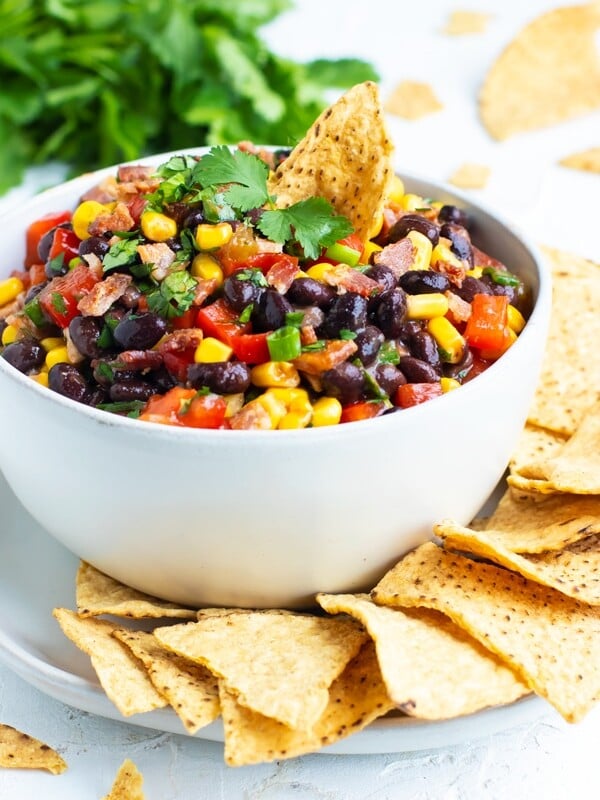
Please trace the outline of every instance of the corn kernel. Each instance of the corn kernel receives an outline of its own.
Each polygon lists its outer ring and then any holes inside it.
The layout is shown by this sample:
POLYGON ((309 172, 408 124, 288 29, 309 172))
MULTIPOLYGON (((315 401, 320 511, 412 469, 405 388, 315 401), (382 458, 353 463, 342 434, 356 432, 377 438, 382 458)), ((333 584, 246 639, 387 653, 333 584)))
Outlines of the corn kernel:
POLYGON ((407 307, 407 315, 409 320, 416 320, 431 319, 435 317, 443 317, 448 311, 449 304, 445 295, 441 293, 429 293, 431 294, 411 295, 406 295, 407 307))
POLYGON ((2 332, 1 341, 2 345, 7 345, 12 343, 16 341, 18 337, 18 329, 12 325, 8 325, 2 332))
POLYGON ((232 416, 242 409, 245 399, 244 394, 240 392, 240 393, 231 394, 223 396, 226 403, 226 410, 225 417, 228 418, 232 416))
POLYGON ((195 240, 199 250, 208 251, 217 249, 228 243, 231 239, 233 234, 232 226, 227 221, 215 224, 203 223, 197 226, 195 234, 195 240))
POLYGON ((40 343, 46 352, 48 352, 51 350, 65 345, 65 341, 63 337, 46 337, 41 339, 40 343))
POLYGON ((42 371, 38 373, 29 376, 35 381, 41 385, 47 387, 49 383, 48 378, 48 371, 42 371))
POLYGON ((338 424, 340 422, 342 411, 342 405, 338 399, 330 397, 321 397, 313 404, 312 427, 319 427, 338 424))
POLYGON ((405 194, 405 189, 404 184, 402 180, 398 175, 394 174, 394 175, 390 182, 390 187, 388 191, 388 198, 390 202, 397 203, 401 203, 402 199, 405 194))
POLYGON ((383 212, 379 212, 373 219, 371 224, 369 228, 367 238, 370 239, 376 237, 380 233, 383 226, 384 221, 384 217, 383 212))
POLYGON ((18 277, 10 277, 9 278, 0 282, 0 307, 1 307, 11 302, 17 298, 20 293, 24 291, 24 284, 18 277))
POLYGON ((250 374, 251 381, 255 386, 262 387, 276 387, 293 388, 298 386, 300 382, 300 376, 298 371, 292 363, 284 361, 268 361, 253 367, 250 374))
POLYGON ((218 288, 224 283, 224 275, 220 264, 214 257, 206 253, 199 253, 194 258, 191 265, 190 271, 193 277, 205 280, 216 280, 218 288))
POLYGON ((142 232, 147 239, 154 242, 164 242, 177 235, 177 224, 175 220, 159 212, 153 211, 146 211, 141 214, 140 224, 142 232))
POLYGON ((399 204, 403 210, 411 212, 426 206, 426 201, 420 196, 412 193, 408 193, 403 195, 399 201, 399 204))
POLYGON ((433 208, 437 210, 440 210, 444 205, 445 204, 441 201, 434 201, 430 203, 431 208, 433 208))
POLYGON ((518 334, 522 331, 526 323, 525 319, 519 310, 509 303, 507 310, 507 322, 511 330, 518 334))
POLYGON ((439 380, 443 394, 458 388, 461 386, 459 381, 453 378, 443 377, 439 380))
POLYGON ((306 272, 308 276, 318 281, 325 282, 326 275, 334 268, 333 265, 327 262, 319 262, 310 267, 306 272))
POLYGON ((253 401, 260 405, 268 414, 271 421, 272 429, 276 429, 279 423, 287 413, 287 409, 285 403, 281 400, 277 398, 272 394, 270 388, 253 401))
POLYGON ((483 271, 483 267, 479 266, 474 266, 474 267, 466 271, 466 275, 472 277, 476 278, 478 279, 482 277, 483 271))
POLYGON ((45 367, 49 370, 58 363, 70 363, 67 348, 66 346, 60 346, 54 348, 47 353, 45 360, 45 367))
POLYGON ((310 404, 308 393, 305 389, 297 388, 272 387, 268 389, 265 394, 269 394, 287 405, 289 410, 297 410, 305 406, 307 403, 310 404))
POLYGON ((369 265, 371 257, 374 253, 382 251, 382 247, 371 241, 367 241, 364 248, 362 260, 369 265))
POLYGON ((205 337, 196 348, 194 355, 194 363, 210 363, 225 362, 229 360, 233 352, 232 348, 226 344, 212 337, 205 337))
POLYGON ((74 232, 79 239, 83 240, 91 237, 89 230, 90 225, 95 221, 100 214, 107 212, 107 207, 97 201, 91 200, 85 200, 74 211, 71 220, 74 232))
POLYGON ((296 279, 309 277, 308 273, 301 269, 298 269, 298 270, 295 274, 294 278, 296 279))
POLYGON ((308 427, 311 421, 312 415, 312 410, 310 409, 304 413, 295 411, 288 412, 279 423, 278 428, 280 430, 302 429, 308 427))
POLYGON ((461 261, 452 251, 449 244, 442 240, 440 240, 437 245, 433 248, 430 261, 431 265, 435 265, 439 262, 443 262, 455 267, 458 269, 462 269, 463 265, 461 261))
POLYGON ((463 337, 447 318, 443 316, 431 318, 427 325, 428 331, 434 338, 442 354, 443 360, 449 363, 458 363, 461 359, 464 353, 465 341, 463 337))
POLYGON ((431 241, 423 234, 415 230, 411 230, 407 235, 413 245, 413 263, 410 269, 421 270, 425 270, 429 268, 433 249, 431 241))
POLYGON ((263 406, 270 415, 274 427, 279 428, 282 423, 288 428, 307 427, 310 423, 312 415, 312 407, 306 390, 297 388, 288 388, 274 387, 266 390, 257 400, 262 402, 263 406))

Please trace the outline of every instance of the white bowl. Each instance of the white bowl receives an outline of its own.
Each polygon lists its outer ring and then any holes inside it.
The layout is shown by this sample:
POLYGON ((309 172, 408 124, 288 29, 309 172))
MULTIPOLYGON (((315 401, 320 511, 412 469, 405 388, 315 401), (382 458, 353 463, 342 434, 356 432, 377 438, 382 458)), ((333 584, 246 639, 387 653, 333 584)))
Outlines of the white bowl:
MULTIPOLYGON (((469 209, 475 244, 506 263, 532 287, 536 305, 526 327, 512 348, 485 372, 461 388, 421 405, 368 421, 325 428, 275 432, 204 430, 167 427, 124 418, 85 406, 43 388, 0 358, 0 468, 19 499, 45 529, 80 557, 118 579, 148 593, 191 605, 302 606, 312 602, 316 591, 335 592, 369 589, 400 555, 431 536, 432 523, 446 516, 465 524, 482 505, 501 476, 524 420, 535 386, 545 342, 551 302, 550 281, 534 247, 506 223, 449 188, 405 174, 408 190, 469 209)), ((75 207, 81 194, 114 169, 83 176, 42 193, 3 217, 0 277, 23 263, 25 226, 47 212, 75 207)), ((144 162, 160 164, 171 154, 161 154, 144 162)))

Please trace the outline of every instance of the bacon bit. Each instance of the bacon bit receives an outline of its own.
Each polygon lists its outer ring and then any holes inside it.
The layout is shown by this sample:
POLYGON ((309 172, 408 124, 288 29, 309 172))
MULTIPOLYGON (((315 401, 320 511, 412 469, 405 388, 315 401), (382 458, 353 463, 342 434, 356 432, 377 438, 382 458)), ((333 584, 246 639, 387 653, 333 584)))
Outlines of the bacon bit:
POLYGON ((118 167, 117 176, 117 180, 120 182, 131 182, 150 178, 155 172, 155 168, 150 166, 141 165, 122 165, 118 167))
POLYGON ((100 236, 106 232, 119 231, 129 231, 134 225, 134 221, 126 205, 122 202, 118 202, 113 210, 98 215, 89 226, 88 230, 91 236, 100 236))
POLYGON ((303 316, 301 324, 303 326, 318 328, 323 322, 325 318, 325 314, 322 309, 316 306, 308 306, 302 309, 303 313, 303 316))
POLYGON ((448 301, 449 313, 452 322, 456 323, 465 322, 470 318, 472 312, 471 305, 456 294, 451 291, 446 291, 445 295, 448 301))
POLYGON ((171 265, 175 259, 175 253, 165 242, 140 245, 136 248, 142 262, 146 264, 152 264, 151 275, 155 280, 160 281, 164 279, 169 273, 171 265))
POLYGON ((473 245, 472 247, 473 251, 473 262, 476 266, 485 267, 492 267, 496 269, 506 269, 504 263, 482 251, 473 245))
POLYGON ((118 195, 117 182, 116 177, 111 175, 84 193, 81 197, 81 201, 92 200, 103 204, 115 201, 118 195))
POLYGON ((282 294, 286 293, 294 280, 298 270, 298 258, 286 257, 277 261, 270 267, 265 276, 268 284, 282 294))
POLYGON ((466 276, 466 267, 463 265, 459 266, 445 261, 440 260, 431 264, 432 269, 442 274, 446 275, 450 282, 460 288, 466 276))
POLYGON ((378 235, 378 239, 381 238, 384 242, 390 230, 398 220, 408 212, 404 211, 398 204, 390 203, 383 208, 383 222, 381 230, 378 235))
POLYGON ((128 204, 134 199, 144 195, 154 193, 160 184, 160 179, 147 179, 122 183, 118 183, 116 188, 117 194, 116 199, 128 204))
MULTIPOLYGON (((163 357, 161 353, 155 350, 130 350, 120 353, 117 357, 118 362, 123 363, 123 369, 136 371, 151 370, 155 370, 162 366, 163 362, 163 357)), ((117 366, 113 368, 119 369, 117 366)))
POLYGON ((102 262, 98 256, 93 253, 88 253, 90 254, 85 254, 81 257, 87 264, 94 276, 101 280, 103 276, 103 267, 102 262))
POLYGON ((0 319, 6 319, 12 314, 16 313, 20 308, 21 304, 18 298, 13 301, 0 308, 0 319))
POLYGON ((315 343, 318 339, 314 327, 311 325, 301 325, 300 330, 301 345, 303 346, 315 343))
POLYGON ((374 255, 374 264, 388 267, 397 279, 411 268, 414 263, 414 246, 412 242, 409 238, 403 238, 396 242, 385 247, 374 255))
POLYGON ((275 156, 273 152, 257 147, 252 141, 244 140, 237 143, 237 147, 240 151, 249 153, 257 156, 265 163, 266 163, 270 170, 275 170, 275 156))
POLYGON ((211 279, 205 279, 199 280, 195 290, 194 299, 192 302, 192 306, 200 306, 204 303, 206 299, 214 293, 218 287, 218 278, 213 278, 211 279))
POLYGON ((234 414, 229 419, 230 427, 235 430, 268 430, 272 429, 272 424, 270 416, 264 407, 259 403, 255 401, 251 401, 244 406, 241 410, 234 414))
POLYGON ((264 239, 257 237, 256 242, 257 253, 283 253, 283 244, 264 239))
POLYGON ((203 339, 203 331, 199 328, 183 328, 166 335, 157 346, 158 351, 164 355, 165 352, 173 352, 182 351, 192 347, 197 347, 203 339))
POLYGON ((351 340, 330 340, 326 342, 324 349, 320 351, 304 353, 292 361, 292 362, 297 369, 311 375, 319 375, 345 361, 357 351, 357 345, 351 340))
POLYGON ((117 300, 123 295, 125 291, 132 281, 132 276, 124 273, 116 273, 109 276, 95 284, 90 291, 79 300, 77 307, 83 316, 102 316, 112 305, 117 300))
POLYGON ((364 297, 370 297, 375 293, 379 292, 381 288, 377 281, 367 276, 358 270, 346 265, 341 264, 328 269, 324 276, 325 282, 331 286, 337 287, 360 295, 364 297))

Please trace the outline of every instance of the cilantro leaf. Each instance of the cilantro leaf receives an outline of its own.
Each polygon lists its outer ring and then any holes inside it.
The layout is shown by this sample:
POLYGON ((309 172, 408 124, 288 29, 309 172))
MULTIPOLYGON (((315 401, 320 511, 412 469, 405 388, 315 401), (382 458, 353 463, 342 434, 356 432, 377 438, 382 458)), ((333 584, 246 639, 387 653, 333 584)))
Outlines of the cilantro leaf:
POLYGON ((134 262, 137 258, 137 246, 143 241, 138 237, 130 238, 121 239, 113 244, 103 258, 103 272, 107 272, 118 267, 127 265, 134 262))
POLYGON ((209 153, 203 156, 194 169, 194 179, 204 187, 210 187, 218 185, 231 184, 222 194, 227 203, 243 212, 261 206, 270 199, 267 187, 268 167, 261 159, 254 155, 240 150, 231 150, 225 146, 212 147, 209 153))
POLYGON ((318 258, 322 247, 326 247, 347 236, 354 230, 348 218, 336 214, 332 205, 323 197, 312 197, 282 209, 264 211, 257 225, 261 232, 270 239, 277 242, 296 240, 302 248, 306 258, 314 259, 318 258))
POLYGON ((148 295, 147 299, 150 310, 167 319, 180 316, 192 306, 198 281, 185 270, 180 270, 170 274, 162 281, 157 289, 148 295))

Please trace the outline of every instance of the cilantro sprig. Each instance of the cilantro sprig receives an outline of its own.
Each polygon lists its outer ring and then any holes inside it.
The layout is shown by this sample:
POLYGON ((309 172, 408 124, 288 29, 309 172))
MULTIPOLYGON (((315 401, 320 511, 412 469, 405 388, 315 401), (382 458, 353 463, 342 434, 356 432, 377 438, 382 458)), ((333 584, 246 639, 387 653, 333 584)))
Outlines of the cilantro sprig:
POLYGON ((161 282, 159 286, 147 296, 148 307, 154 312, 167 319, 182 316, 191 306, 194 299, 197 280, 185 270, 179 270, 168 275, 161 282))

